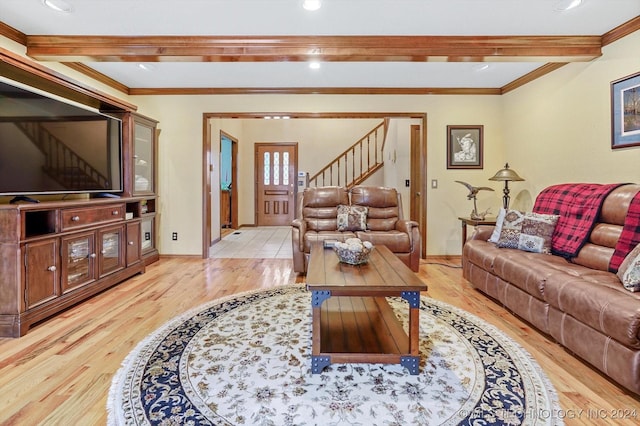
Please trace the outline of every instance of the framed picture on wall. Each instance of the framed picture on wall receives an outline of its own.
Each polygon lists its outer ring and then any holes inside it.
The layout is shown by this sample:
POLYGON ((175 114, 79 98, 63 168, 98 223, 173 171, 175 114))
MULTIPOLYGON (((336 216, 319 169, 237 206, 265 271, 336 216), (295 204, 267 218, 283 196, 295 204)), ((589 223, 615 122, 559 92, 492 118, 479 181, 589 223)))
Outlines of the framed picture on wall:
POLYGON ((447 125, 447 169, 483 169, 483 125, 447 125))
POLYGON ((612 149, 623 148, 633 146, 640 146, 640 72, 612 82, 611 87, 612 136, 612 149))

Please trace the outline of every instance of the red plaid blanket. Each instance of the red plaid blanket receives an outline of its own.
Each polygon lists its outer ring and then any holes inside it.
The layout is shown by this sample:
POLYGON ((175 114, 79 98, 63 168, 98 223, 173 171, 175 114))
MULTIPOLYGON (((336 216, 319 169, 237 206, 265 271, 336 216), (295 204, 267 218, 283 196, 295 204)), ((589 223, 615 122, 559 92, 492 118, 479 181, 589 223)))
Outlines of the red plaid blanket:
POLYGON ((636 245, 640 244, 640 191, 634 197, 629 207, 625 221, 622 233, 616 245, 614 253, 610 261, 609 266, 610 271, 617 272, 621 264, 629 252, 633 250, 636 245))
POLYGON ((534 204, 533 211, 537 213, 560 215, 559 219, 552 238, 552 253, 568 258, 575 257, 586 242, 599 216, 602 204, 606 196, 614 189, 623 184, 561 184, 545 188, 538 196, 534 204))

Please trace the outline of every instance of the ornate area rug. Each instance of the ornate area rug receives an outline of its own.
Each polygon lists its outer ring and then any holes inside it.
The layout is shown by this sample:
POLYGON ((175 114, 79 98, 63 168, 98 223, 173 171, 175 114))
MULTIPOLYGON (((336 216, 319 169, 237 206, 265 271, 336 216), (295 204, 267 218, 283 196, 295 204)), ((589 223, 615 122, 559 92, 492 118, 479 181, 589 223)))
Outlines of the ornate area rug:
MULTIPOLYGON (((421 363, 419 375, 411 375, 400 365, 374 364, 332 364, 320 374, 311 375, 311 295, 302 285, 242 294, 212 302, 172 320, 143 341, 127 358, 113 380, 108 401, 109 424, 210 425, 448 425, 455 424, 554 425, 563 423, 556 416, 560 409, 552 386, 531 356, 502 332, 480 319, 453 306, 422 296, 420 310, 421 363)), ((392 298, 390 302, 406 329, 408 309, 405 300, 392 298)))

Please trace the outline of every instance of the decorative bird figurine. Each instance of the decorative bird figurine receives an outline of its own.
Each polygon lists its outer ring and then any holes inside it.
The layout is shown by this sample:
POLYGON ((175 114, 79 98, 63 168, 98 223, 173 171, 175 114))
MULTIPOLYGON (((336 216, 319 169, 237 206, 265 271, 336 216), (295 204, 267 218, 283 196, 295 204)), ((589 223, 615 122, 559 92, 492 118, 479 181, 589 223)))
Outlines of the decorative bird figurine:
POLYGON ((489 209, 481 213, 478 213, 477 208, 476 201, 476 197, 479 191, 483 190, 494 191, 494 189, 489 187, 476 187, 468 183, 461 181, 454 181, 465 186, 469 190, 469 194, 467 196, 468 200, 473 200, 474 207, 470 215, 471 219, 483 220, 489 212, 489 209))

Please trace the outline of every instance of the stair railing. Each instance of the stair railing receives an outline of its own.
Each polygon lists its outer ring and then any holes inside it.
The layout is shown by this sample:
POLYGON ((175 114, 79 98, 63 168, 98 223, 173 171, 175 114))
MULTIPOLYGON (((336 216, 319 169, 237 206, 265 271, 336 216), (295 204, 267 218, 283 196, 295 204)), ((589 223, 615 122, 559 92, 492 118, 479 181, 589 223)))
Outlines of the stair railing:
POLYGON ((320 186, 343 186, 349 189, 350 188, 361 183, 383 166, 384 162, 383 155, 384 145, 388 129, 388 119, 385 120, 343 152, 317 173, 310 177, 309 182, 309 186, 315 187, 320 186))

